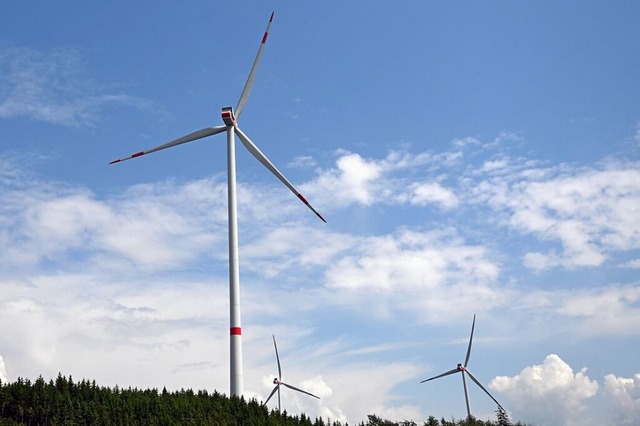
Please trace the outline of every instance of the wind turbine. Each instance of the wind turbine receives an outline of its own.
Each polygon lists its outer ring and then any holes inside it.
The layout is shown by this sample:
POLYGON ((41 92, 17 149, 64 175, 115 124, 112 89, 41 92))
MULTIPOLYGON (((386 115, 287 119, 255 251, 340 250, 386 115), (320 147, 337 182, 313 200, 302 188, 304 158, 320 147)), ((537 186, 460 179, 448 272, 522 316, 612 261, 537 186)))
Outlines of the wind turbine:
POLYGON ((158 146, 112 161, 110 165, 213 135, 227 131, 227 165, 228 199, 229 245, 229 286, 230 308, 230 395, 241 396, 243 392, 242 350, 240 302, 237 216, 235 141, 234 134, 238 136, 245 148, 273 174, 324 222, 327 222, 260 150, 238 126, 238 120, 250 95, 258 66, 274 16, 273 11, 270 18, 248 77, 234 112, 233 107, 223 107, 221 114, 224 125, 205 128, 158 146))
POLYGON ((281 367, 278 352, 275 336, 272 335, 273 339, 276 357, 278 368, 278 377, 274 378, 273 382, 275 386, 266 401, 261 405, 266 405, 271 398, 277 391, 278 395, 278 411, 281 411, 281 406, 280 387, 281 385, 291 389, 311 396, 315 398, 320 399, 320 397, 298 388, 281 381, 282 374, 281 371, 281 367))
POLYGON ((442 377, 458 373, 461 373, 462 377, 467 411, 468 417, 471 417, 470 407, 465 374, 469 375, 472 381, 476 384, 502 409, 504 408, 473 375, 467 368, 470 356, 476 316, 474 314, 470 338, 464 364, 458 364, 457 367, 444 373, 427 379, 420 382, 423 383, 442 377))

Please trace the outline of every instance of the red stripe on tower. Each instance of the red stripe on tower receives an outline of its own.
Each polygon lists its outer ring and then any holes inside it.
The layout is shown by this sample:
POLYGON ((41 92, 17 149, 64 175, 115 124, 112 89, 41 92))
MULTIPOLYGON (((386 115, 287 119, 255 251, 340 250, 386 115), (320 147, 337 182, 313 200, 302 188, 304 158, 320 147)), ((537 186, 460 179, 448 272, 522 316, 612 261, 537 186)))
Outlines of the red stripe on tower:
POLYGON ((231 327, 230 330, 230 334, 233 335, 241 335, 241 327, 231 327))

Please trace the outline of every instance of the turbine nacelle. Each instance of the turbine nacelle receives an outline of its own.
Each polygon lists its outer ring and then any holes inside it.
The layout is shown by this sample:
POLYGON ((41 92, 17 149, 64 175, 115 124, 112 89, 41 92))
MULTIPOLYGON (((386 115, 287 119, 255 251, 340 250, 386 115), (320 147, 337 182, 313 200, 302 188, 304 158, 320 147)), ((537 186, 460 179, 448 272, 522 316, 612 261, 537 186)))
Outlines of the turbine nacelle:
POLYGON ((466 369, 462 364, 458 364, 457 366, 457 370, 460 371, 466 371, 466 369))
POLYGON ((222 107, 221 115, 224 122, 226 126, 228 126, 235 127, 236 123, 236 119, 232 107, 224 107, 223 109, 222 107))

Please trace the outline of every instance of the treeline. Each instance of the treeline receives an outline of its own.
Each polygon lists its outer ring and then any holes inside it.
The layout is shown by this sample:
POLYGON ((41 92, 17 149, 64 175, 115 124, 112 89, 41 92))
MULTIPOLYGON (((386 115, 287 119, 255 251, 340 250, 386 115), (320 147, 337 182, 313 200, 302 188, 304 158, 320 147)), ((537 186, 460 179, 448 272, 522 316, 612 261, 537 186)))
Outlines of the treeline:
MULTIPOLYGON (((217 392, 183 390, 172 392, 166 390, 148 389, 144 390, 112 388, 99 386, 93 381, 84 380, 76 382, 59 374, 55 380, 45 381, 41 376, 34 382, 20 378, 12 383, 0 383, 0 426, 19 425, 191 425, 234 426, 348 426, 337 421, 325 420, 321 418, 312 419, 304 415, 290 415, 285 411, 269 410, 254 399, 246 401, 242 398, 226 396, 217 392)), ((430 417, 423 426, 494 426, 510 423, 498 422, 484 422, 471 419, 456 422, 430 417)), ((362 422, 357 426, 418 426, 414 421, 395 423, 370 414, 366 423, 362 422)))

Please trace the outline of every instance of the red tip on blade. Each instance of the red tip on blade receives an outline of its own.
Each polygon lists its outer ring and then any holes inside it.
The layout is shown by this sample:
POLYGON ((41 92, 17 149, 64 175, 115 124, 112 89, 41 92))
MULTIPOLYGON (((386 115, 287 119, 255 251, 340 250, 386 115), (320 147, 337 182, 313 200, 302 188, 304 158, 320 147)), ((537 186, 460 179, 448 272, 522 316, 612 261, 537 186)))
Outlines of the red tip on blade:
POLYGON ((145 154, 144 151, 143 151, 136 153, 131 156, 131 158, 135 158, 141 156, 145 154))
POLYGON ((327 222, 316 210, 312 208, 308 201, 306 200, 302 194, 298 193, 297 195, 300 200, 306 205, 311 208, 318 217, 325 223, 327 223, 327 222))
POLYGON ((116 160, 112 161, 108 164, 113 164, 123 161, 120 159, 118 159, 116 160))
POLYGON ((230 330, 230 334, 233 335, 241 335, 241 327, 231 327, 230 330))
POLYGON ((317 216, 325 223, 327 223, 327 222, 322 216, 322 215, 316 212, 317 216))
MULTIPOLYGON (((268 31, 265 31, 263 38, 261 43, 264 44, 266 43, 268 36, 268 31)), ((275 12, 273 11, 270 17, 269 24, 270 25, 273 19, 274 15, 275 12)))

